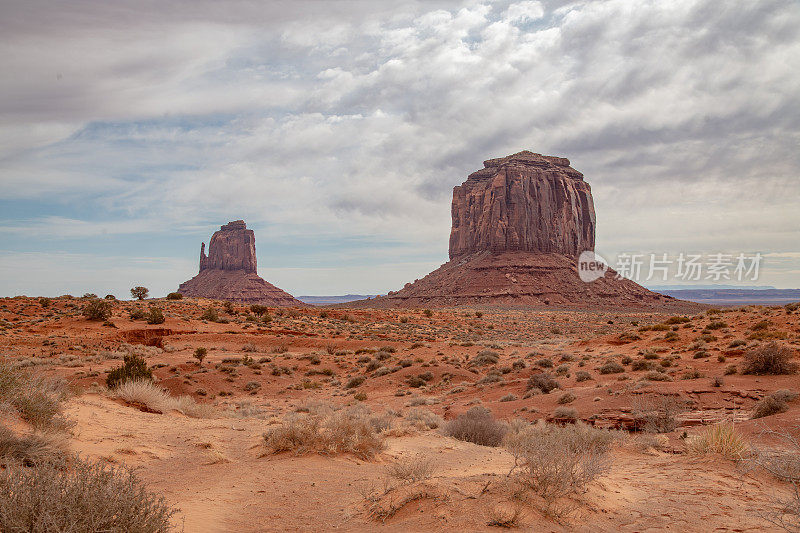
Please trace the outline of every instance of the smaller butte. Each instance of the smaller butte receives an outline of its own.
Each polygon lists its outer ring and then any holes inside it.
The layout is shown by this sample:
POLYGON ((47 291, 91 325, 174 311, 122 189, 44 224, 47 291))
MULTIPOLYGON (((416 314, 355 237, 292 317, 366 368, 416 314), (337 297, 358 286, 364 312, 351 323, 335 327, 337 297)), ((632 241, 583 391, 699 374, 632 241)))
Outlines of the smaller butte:
POLYGON ((258 276, 257 269, 254 231, 247 228, 244 220, 236 220, 222 226, 213 234, 209 243, 207 256, 205 252, 205 242, 201 246, 199 272, 196 276, 180 285, 177 291, 186 296, 207 298, 253 304, 259 304, 280 307, 291 307, 306 306, 302 302, 258 276))

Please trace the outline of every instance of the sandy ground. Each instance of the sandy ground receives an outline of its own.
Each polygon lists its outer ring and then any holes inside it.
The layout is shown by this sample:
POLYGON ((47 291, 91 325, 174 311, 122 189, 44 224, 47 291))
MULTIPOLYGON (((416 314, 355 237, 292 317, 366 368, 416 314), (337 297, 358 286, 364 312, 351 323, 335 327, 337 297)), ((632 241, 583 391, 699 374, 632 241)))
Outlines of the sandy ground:
POLYGON ((487 525, 495 510, 521 509, 520 529, 542 531, 773 531, 760 516, 787 487, 775 479, 723 458, 685 454, 685 439, 713 423, 728 419, 753 445, 774 444, 762 434, 765 427, 796 432, 800 425, 800 402, 791 402, 786 413, 749 421, 755 402, 778 389, 800 390, 799 375, 755 376, 725 372, 732 365, 740 368, 745 350, 773 340, 796 351, 800 340, 800 313, 781 308, 751 307, 688 316, 689 321, 665 325, 671 315, 644 313, 532 311, 492 309, 424 310, 272 309, 269 323, 240 307, 227 314, 220 303, 202 300, 117 302, 108 324, 80 317, 83 300, 59 298, 45 308, 34 298, 0 299, 0 355, 39 374, 65 379, 77 394, 67 402, 67 415, 73 422, 71 445, 82 456, 135 467, 146 484, 180 510, 177 523, 186 531, 358 531, 497 530, 487 525), (661 451, 641 448, 633 435, 614 449, 612 469, 575 500, 575 511, 560 521, 542 515, 534 499, 519 498, 507 476, 514 459, 504 450, 457 441, 434 429, 386 438, 386 450, 368 462, 348 455, 264 455, 262 434, 308 401, 365 406, 377 413, 389 409, 401 414, 413 407, 425 408, 448 420, 480 403, 500 419, 550 419, 565 391, 576 397, 565 404, 587 423, 609 427, 626 423, 640 398, 671 397, 682 401, 678 429, 663 436, 661 451), (215 418, 193 419, 178 412, 146 413, 113 399, 102 388, 106 374, 126 353, 144 354, 160 386, 214 407, 215 418), (401 487, 379 500, 381 505, 398 504, 396 512, 385 520, 375 520, 373 499, 391 483, 386 467, 403 457, 427 456, 437 465, 433 477, 412 487, 401 487), (163 307, 167 320, 153 326, 127 316, 136 305, 163 307), (559 388, 547 395, 530 392, 528 378, 546 371, 559 381, 559 388), (634 370, 635 361, 647 361, 668 378, 665 382, 648 379, 648 369, 634 370), (497 363, 476 367, 471 361, 487 349, 498 357, 497 363), (223 322, 201 321, 200 314, 209 306, 218 307, 223 322), (623 363, 624 372, 604 374, 600 368, 610 361, 623 363), (210 350, 201 367, 191 355, 201 346, 210 350), (363 376, 363 384, 347 389, 348 380, 363 376), (419 496, 400 506, 400 498, 412 492, 419 496), (578 371, 589 372, 589 380, 578 381, 578 371))

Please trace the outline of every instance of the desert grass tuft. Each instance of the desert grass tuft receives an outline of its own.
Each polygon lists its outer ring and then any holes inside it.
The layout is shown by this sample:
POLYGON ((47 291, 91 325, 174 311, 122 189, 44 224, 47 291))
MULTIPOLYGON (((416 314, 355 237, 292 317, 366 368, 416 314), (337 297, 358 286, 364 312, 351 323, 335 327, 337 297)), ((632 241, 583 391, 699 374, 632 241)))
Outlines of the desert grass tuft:
POLYGON ((729 423, 720 423, 706 429, 698 435, 689 440, 688 447, 690 452, 698 455, 713 454, 717 454, 729 459, 737 461, 741 459, 748 449, 748 446, 744 438, 735 428, 733 424, 729 423))

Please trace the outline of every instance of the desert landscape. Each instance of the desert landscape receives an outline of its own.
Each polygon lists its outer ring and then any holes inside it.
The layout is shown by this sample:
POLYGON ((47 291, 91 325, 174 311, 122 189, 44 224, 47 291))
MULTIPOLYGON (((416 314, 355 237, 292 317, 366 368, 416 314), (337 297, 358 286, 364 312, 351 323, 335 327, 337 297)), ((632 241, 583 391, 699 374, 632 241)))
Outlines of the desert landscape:
MULTIPOLYGON (((372 310, 249 307, 202 299, 148 299, 146 303, 109 301, 107 318, 89 321, 82 313, 91 301, 72 297, 41 299, 17 297, 1 300, 3 385, 11 375, 58 379, 66 388, 51 417, 64 427, 56 433, 26 404, 6 419, 2 449, 4 462, 14 457, 34 463, 61 460, 75 452, 84 460, 135 469, 138 478, 177 511, 171 522, 187 531, 356 530, 491 530, 501 527, 554 531, 736 530, 761 531, 797 525, 796 469, 798 425, 797 377, 785 369, 751 368, 758 347, 795 357, 800 334, 799 306, 708 309, 678 316, 648 312, 526 311, 496 309, 372 310), (597 467, 597 472, 572 487, 538 486, 524 454, 515 456, 513 436, 525 432, 552 429, 596 433, 603 451, 580 453, 574 468, 597 467), (106 388, 109 371, 138 356, 152 369, 153 385, 106 388), (131 317, 150 306, 163 310, 165 322, 155 325, 131 317)), ((564 461, 565 450, 550 448, 547 461, 564 461)))
POLYGON ((1 483, 11 496, 0 500, 0 519, 7 530, 113 530, 125 515, 125 531, 273 531, 382 530, 395 531, 522 529, 556 531, 756 531, 799 526, 798 449, 800 405, 796 362, 800 336, 800 304, 715 308, 654 293, 609 269, 588 283, 579 277, 578 249, 593 248, 595 216, 590 188, 565 159, 523 152, 489 162, 465 183, 489 190, 468 203, 474 214, 463 221, 461 188, 454 188, 450 262, 423 279, 384 296, 319 307, 304 304, 257 275, 255 233, 241 220, 224 224, 201 249, 198 275, 164 298, 150 298, 147 287, 133 287, 131 302, 94 294, 48 298, 13 297, 1 300, 0 391, 8 417, 0 441, 1 483), (38 499, 65 490, 76 503, 61 509, 38 499), (558 187, 581 189, 581 195, 541 192, 558 187), (564 222, 547 232, 552 220, 564 222))
POLYGON ((623 0, 69 0, 4 0, 0 2, 0 478, 0 533, 529 532, 639 533, 800 532, 800 3, 796 0, 684 0, 679 2, 623 0))

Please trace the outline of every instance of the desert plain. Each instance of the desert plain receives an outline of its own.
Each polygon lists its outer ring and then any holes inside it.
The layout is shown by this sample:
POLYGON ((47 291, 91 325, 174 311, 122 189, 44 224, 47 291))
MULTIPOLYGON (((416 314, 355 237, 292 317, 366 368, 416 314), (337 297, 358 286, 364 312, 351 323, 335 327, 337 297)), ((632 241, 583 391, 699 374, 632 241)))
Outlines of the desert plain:
POLYGON ((506 528, 541 531, 763 531, 797 527, 797 438, 800 433, 799 380, 792 370, 800 341, 799 306, 716 308, 687 303, 683 312, 477 308, 434 309, 272 308, 193 298, 123 301, 65 296, 57 298, 16 297, 0 299, 0 346, 4 372, 26 379, 60 383, 56 429, 45 429, 28 410, 4 406, 5 454, 14 453, 7 440, 46 435, 50 453, 132 470, 143 486, 172 510, 171 527, 185 531, 491 531, 506 528), (532 451, 515 447, 515 436, 561 429, 592 447, 575 455, 553 447, 547 464, 565 464, 574 482, 542 481, 565 473, 536 471, 532 451), (109 372, 124 365, 125 358, 142 358, 153 375, 148 387, 107 388, 109 372), (756 355, 775 350, 785 368, 761 367, 756 355), (93 321, 86 307, 104 301, 107 315, 93 321), (163 322, 149 320, 153 308, 161 311, 163 322))

